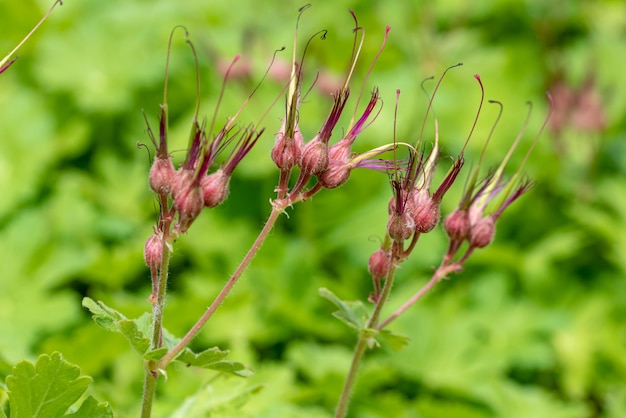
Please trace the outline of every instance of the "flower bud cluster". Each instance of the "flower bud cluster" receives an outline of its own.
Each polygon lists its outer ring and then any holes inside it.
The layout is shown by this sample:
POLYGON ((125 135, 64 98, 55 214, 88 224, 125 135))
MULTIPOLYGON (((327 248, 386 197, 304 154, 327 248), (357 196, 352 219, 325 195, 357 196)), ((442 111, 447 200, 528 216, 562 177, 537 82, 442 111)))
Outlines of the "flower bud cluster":
POLYGON ((208 141, 205 130, 195 121, 192 128, 191 142, 184 161, 179 169, 175 169, 170 156, 167 151, 167 114, 163 105, 160 120, 160 138, 158 144, 148 125, 148 133, 157 151, 155 159, 149 173, 149 183, 151 188, 159 197, 161 205, 167 205, 170 201, 173 214, 178 214, 178 221, 175 229, 177 233, 185 233, 193 222, 205 207, 212 208, 217 206, 224 202, 229 193, 229 182, 233 171, 246 154, 251 150, 263 131, 256 132, 251 126, 232 134, 225 128, 220 131, 212 141, 208 141), (208 173, 220 151, 232 141, 236 142, 234 149, 224 163, 216 171, 208 173))

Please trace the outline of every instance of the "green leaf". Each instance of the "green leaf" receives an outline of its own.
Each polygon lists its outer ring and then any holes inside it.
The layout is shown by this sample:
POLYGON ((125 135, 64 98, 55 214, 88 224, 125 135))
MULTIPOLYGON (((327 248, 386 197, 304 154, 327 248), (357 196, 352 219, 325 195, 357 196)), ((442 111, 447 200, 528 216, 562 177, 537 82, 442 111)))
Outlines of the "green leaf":
POLYGON ((69 415, 70 417, 75 418, 112 418, 113 416, 110 406, 106 403, 98 403, 97 400, 90 396, 82 403, 82 404, 77 412, 69 415))
POLYGON ((409 343, 410 339, 408 336, 403 335, 394 333, 388 330, 383 330, 379 332, 380 337, 394 350, 398 351, 405 347, 409 343))
POLYGON ((230 352, 223 350, 221 350, 217 347, 213 347, 197 354, 187 348, 175 359, 188 365, 197 367, 235 374, 239 376, 246 377, 252 375, 252 372, 241 363, 237 362, 224 360, 230 352))
POLYGON ((124 315, 100 301, 96 302, 86 296, 82 302, 84 307, 91 311, 94 321, 100 326, 108 331, 120 333, 126 337, 132 346, 139 354, 144 355, 150 346, 150 327, 151 319, 149 314, 145 313, 137 319, 127 319, 124 315))
MULTIPOLYGON (((11 375, 7 377, 6 381, 9 392, 9 398, 10 414, 12 418, 57 417, 63 416, 70 406, 80 398, 92 381, 91 377, 81 376, 79 367, 64 360, 59 352, 55 352, 51 356, 44 354, 39 357, 35 366, 27 361, 22 361, 15 366, 11 375)), ((112 417, 112 412, 107 404, 94 404, 95 400, 91 401, 87 400, 85 412, 79 410, 80 416, 89 417, 97 416, 112 417), (95 416, 92 411, 100 414, 95 416)))
POLYGON ((369 316, 366 308, 360 300, 349 302, 339 299, 336 295, 326 288, 319 288, 319 295, 325 298, 339 308, 339 311, 334 312, 333 316, 340 320, 352 328, 359 330, 363 329, 369 316))
POLYGON ((82 305, 92 313, 92 317, 97 324, 108 331, 115 332, 121 332, 117 323, 121 320, 126 319, 121 313, 107 306, 101 301, 96 302, 90 298, 86 297, 82 299, 82 305))
POLYGON ((118 322, 119 331, 125 336, 133 347, 138 353, 143 355, 149 349, 150 345, 149 331, 146 325, 147 323, 149 328, 150 317, 146 313, 135 320, 124 319, 118 322))

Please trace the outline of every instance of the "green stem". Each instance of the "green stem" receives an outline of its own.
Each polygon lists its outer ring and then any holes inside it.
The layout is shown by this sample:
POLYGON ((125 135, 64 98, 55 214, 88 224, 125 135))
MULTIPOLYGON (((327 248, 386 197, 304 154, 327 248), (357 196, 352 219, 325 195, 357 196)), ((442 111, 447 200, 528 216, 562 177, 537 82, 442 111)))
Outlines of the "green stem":
POLYGON ((339 399, 335 413, 335 418, 344 418, 347 412, 351 396, 358 372, 359 367, 365 352, 368 346, 368 341, 372 338, 371 333, 366 331, 373 328, 377 328, 377 324, 384 305, 386 303, 392 287, 395 275, 396 267, 395 263, 392 263, 382 292, 376 304, 373 312, 366 325, 365 330, 360 330, 358 340, 354 352, 351 366, 339 399))
POLYGON ((144 385, 142 401, 141 418, 150 418, 154 396, 156 388, 157 377, 150 371, 146 364, 146 371, 144 379, 144 385))
POLYGON ((460 271, 463 266, 458 262, 456 262, 446 266, 445 261, 434 273, 430 280, 423 287, 392 314, 388 318, 374 328, 380 331, 381 330, 403 313, 419 300, 440 281, 448 275, 448 274, 460 271))
POLYGON ((183 338, 158 362, 159 369, 164 369, 169 363, 175 359, 178 355, 200 331, 204 325, 218 308, 228 295, 237 281, 250 263, 273 227, 280 214, 284 211, 284 207, 277 205, 273 205, 271 213, 264 227, 236 270, 210 306, 183 338))
MULTIPOLYGON (((163 239, 162 256, 161 266, 159 272, 156 299, 153 304, 153 324, 151 343, 151 350, 160 348, 162 341, 162 326, 169 267, 169 263, 171 255, 171 248, 170 237, 164 235, 163 239)), ((147 362, 145 369, 144 387, 142 401, 142 409, 141 418, 150 418, 151 414, 152 404, 156 388, 156 384, 158 375, 158 365, 153 362, 147 362)))

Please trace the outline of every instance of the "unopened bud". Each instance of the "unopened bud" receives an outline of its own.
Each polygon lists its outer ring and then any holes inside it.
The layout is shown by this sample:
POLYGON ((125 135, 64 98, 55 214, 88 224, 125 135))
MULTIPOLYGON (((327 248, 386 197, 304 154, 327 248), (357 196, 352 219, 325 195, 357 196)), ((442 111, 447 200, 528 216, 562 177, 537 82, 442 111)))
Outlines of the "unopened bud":
POLYGON ((389 271, 391 264, 391 260, 389 252, 382 249, 379 249, 370 256, 368 263, 368 269, 374 280, 378 280, 382 279, 386 277, 389 271))
POLYGON ((444 229, 449 238, 454 241, 462 241, 468 237, 470 229, 470 223, 467 211, 461 210, 455 210, 444 219, 443 226, 444 229))
POLYGON ((408 212, 404 212, 400 214, 392 214, 388 222, 387 229, 389 235, 393 240, 397 242, 401 242, 409 238, 413 233, 415 229, 415 225, 412 218, 408 212))
POLYGON ((162 263, 163 253, 163 246, 162 237, 156 233, 147 239, 144 249, 144 261, 151 271, 159 269, 162 263))
POLYGON ((179 214, 179 228, 181 233, 186 232, 188 228, 200 213, 204 206, 203 194, 198 183, 193 177, 183 172, 178 182, 175 183, 175 188, 171 191, 174 198, 174 206, 179 214))
POLYGON ((157 194, 166 196, 170 194, 176 175, 176 171, 169 157, 165 159, 159 158, 155 158, 154 162, 150 170, 149 177, 149 183, 152 190, 157 194))
POLYGON ((295 130, 294 138, 287 137, 284 133, 284 124, 276 137, 275 144, 271 152, 271 158, 280 170, 290 170, 298 164, 301 158, 302 153, 303 141, 302 136, 299 131, 295 130))
POLYGON ((328 169, 323 172, 318 178, 320 183, 323 187, 327 189, 331 189, 336 188, 342 185, 348 180, 350 175, 351 169, 350 165, 346 163, 336 162, 329 165, 328 169))
POLYGON ((302 151, 302 157, 300 163, 300 167, 303 173, 309 175, 319 175, 328 168, 329 163, 328 144, 326 143, 316 136, 315 138, 305 145, 302 151))
POLYGON ((471 226, 468 240, 470 245, 477 248, 483 248, 487 246, 492 242, 495 235, 495 220, 490 216, 488 216, 479 220, 471 226))
POLYGON ((216 171, 203 177, 200 182, 200 187, 202 191, 204 204, 205 207, 213 208, 224 202, 228 195, 229 191, 229 183, 230 177, 221 168, 216 171))
POLYGON ((338 187, 343 184, 348 180, 351 171, 350 162, 350 142, 343 140, 330 147, 329 152, 329 164, 327 169, 322 174, 318 176, 319 181, 323 187, 330 189, 338 187))
POLYGON ((440 208, 438 203, 431 198, 427 190, 421 189, 410 193, 407 203, 407 210, 411 215, 415 224, 416 231, 420 233, 426 233, 432 231, 440 221, 440 208))
POLYGON ((188 188, 192 181, 195 173, 195 171, 191 169, 180 168, 180 169, 176 171, 171 187, 171 194, 173 199, 176 199, 184 190, 188 188))

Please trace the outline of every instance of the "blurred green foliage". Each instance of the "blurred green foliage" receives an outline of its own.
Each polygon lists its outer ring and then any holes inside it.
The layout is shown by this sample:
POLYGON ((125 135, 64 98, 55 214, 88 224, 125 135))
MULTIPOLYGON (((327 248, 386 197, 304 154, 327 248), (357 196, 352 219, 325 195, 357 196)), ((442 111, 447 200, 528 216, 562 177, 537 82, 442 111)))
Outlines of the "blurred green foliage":
MULTIPOLYGON (((353 21, 347 11, 352 8, 368 34, 353 85, 353 99, 380 45, 386 24, 392 27, 388 45, 365 84, 366 91, 378 85, 386 106, 354 147, 361 152, 393 139, 395 89, 401 90, 397 121, 397 139, 410 142, 417 140, 427 102, 419 83, 461 60, 465 65, 448 74, 434 101, 444 154, 457 154, 470 129, 481 93, 471 75, 480 73, 488 98, 503 101, 506 110, 485 158, 496 166, 521 128, 528 99, 535 104, 525 144, 527 148, 548 109, 543 91, 553 89, 556 105, 552 128, 544 134, 525 171, 537 182, 535 189, 505 212, 494 244, 472 256, 464 272, 438 285, 428 297, 391 325, 391 329, 412 339, 400 352, 384 347, 367 353, 352 402, 351 417, 499 417, 616 418, 626 416, 626 76, 621 65, 626 52, 626 5, 619 1, 589 1, 387 2, 346 0, 337 2, 315 1, 300 21, 300 53, 308 36, 327 28, 326 40, 312 40, 305 59, 307 81, 342 79, 351 54, 353 21)), ((162 100, 167 39, 174 25, 185 24, 200 53, 201 113, 211 119, 221 84, 220 68, 239 52, 250 62, 250 76, 231 80, 218 114, 218 122, 232 115, 262 76, 275 49, 288 45, 278 60, 289 62, 298 4, 283 0, 200 1, 196 0, 66 1, 20 51, 18 61, 0 77, 0 372, 3 380, 16 362, 56 351, 95 379, 88 393, 109 402, 118 417, 138 416, 144 365, 122 337, 99 329, 80 306, 83 295, 106 303, 133 318, 149 310, 150 278, 142 262, 143 241, 150 235, 156 211, 146 180, 150 157, 135 144, 148 142, 141 110, 155 123, 162 100)), ((248 380, 175 366, 158 388, 154 416, 205 416, 296 417, 330 416, 347 372, 356 335, 331 315, 335 308, 317 294, 325 286, 345 300, 366 299, 372 285, 365 265, 384 231, 390 189, 384 174, 357 170, 346 185, 297 206, 283 218, 229 298, 193 345, 198 351, 218 344, 256 372, 248 380)), ((174 254, 165 323, 172 334, 183 335, 226 281, 262 226, 278 175, 268 155, 283 111, 283 98, 271 107, 285 83, 270 78, 263 83, 239 120, 255 121, 267 110, 266 135, 236 171, 227 203, 202 215, 187 235, 178 240, 174 254)), ((172 149, 176 160, 182 159, 195 101, 194 61, 180 35, 173 45, 169 84, 172 149)), ((422 286, 446 249, 442 231, 425 236, 419 252, 401 270, 388 308, 398 306, 422 286)), ((27 33, 51 2, 0 0, 0 51, 9 51, 27 33)), ((300 110, 301 128, 308 139, 317 132, 330 107, 329 96, 314 88, 300 110)), ((486 105, 466 156, 468 168, 475 161, 496 114, 495 106, 486 105)), ((463 185, 457 184, 444 202, 446 212, 455 207, 463 185)), ((427 122, 426 137, 432 139, 432 119, 427 122)), ((522 160, 522 151, 512 159, 512 168, 522 160)))

